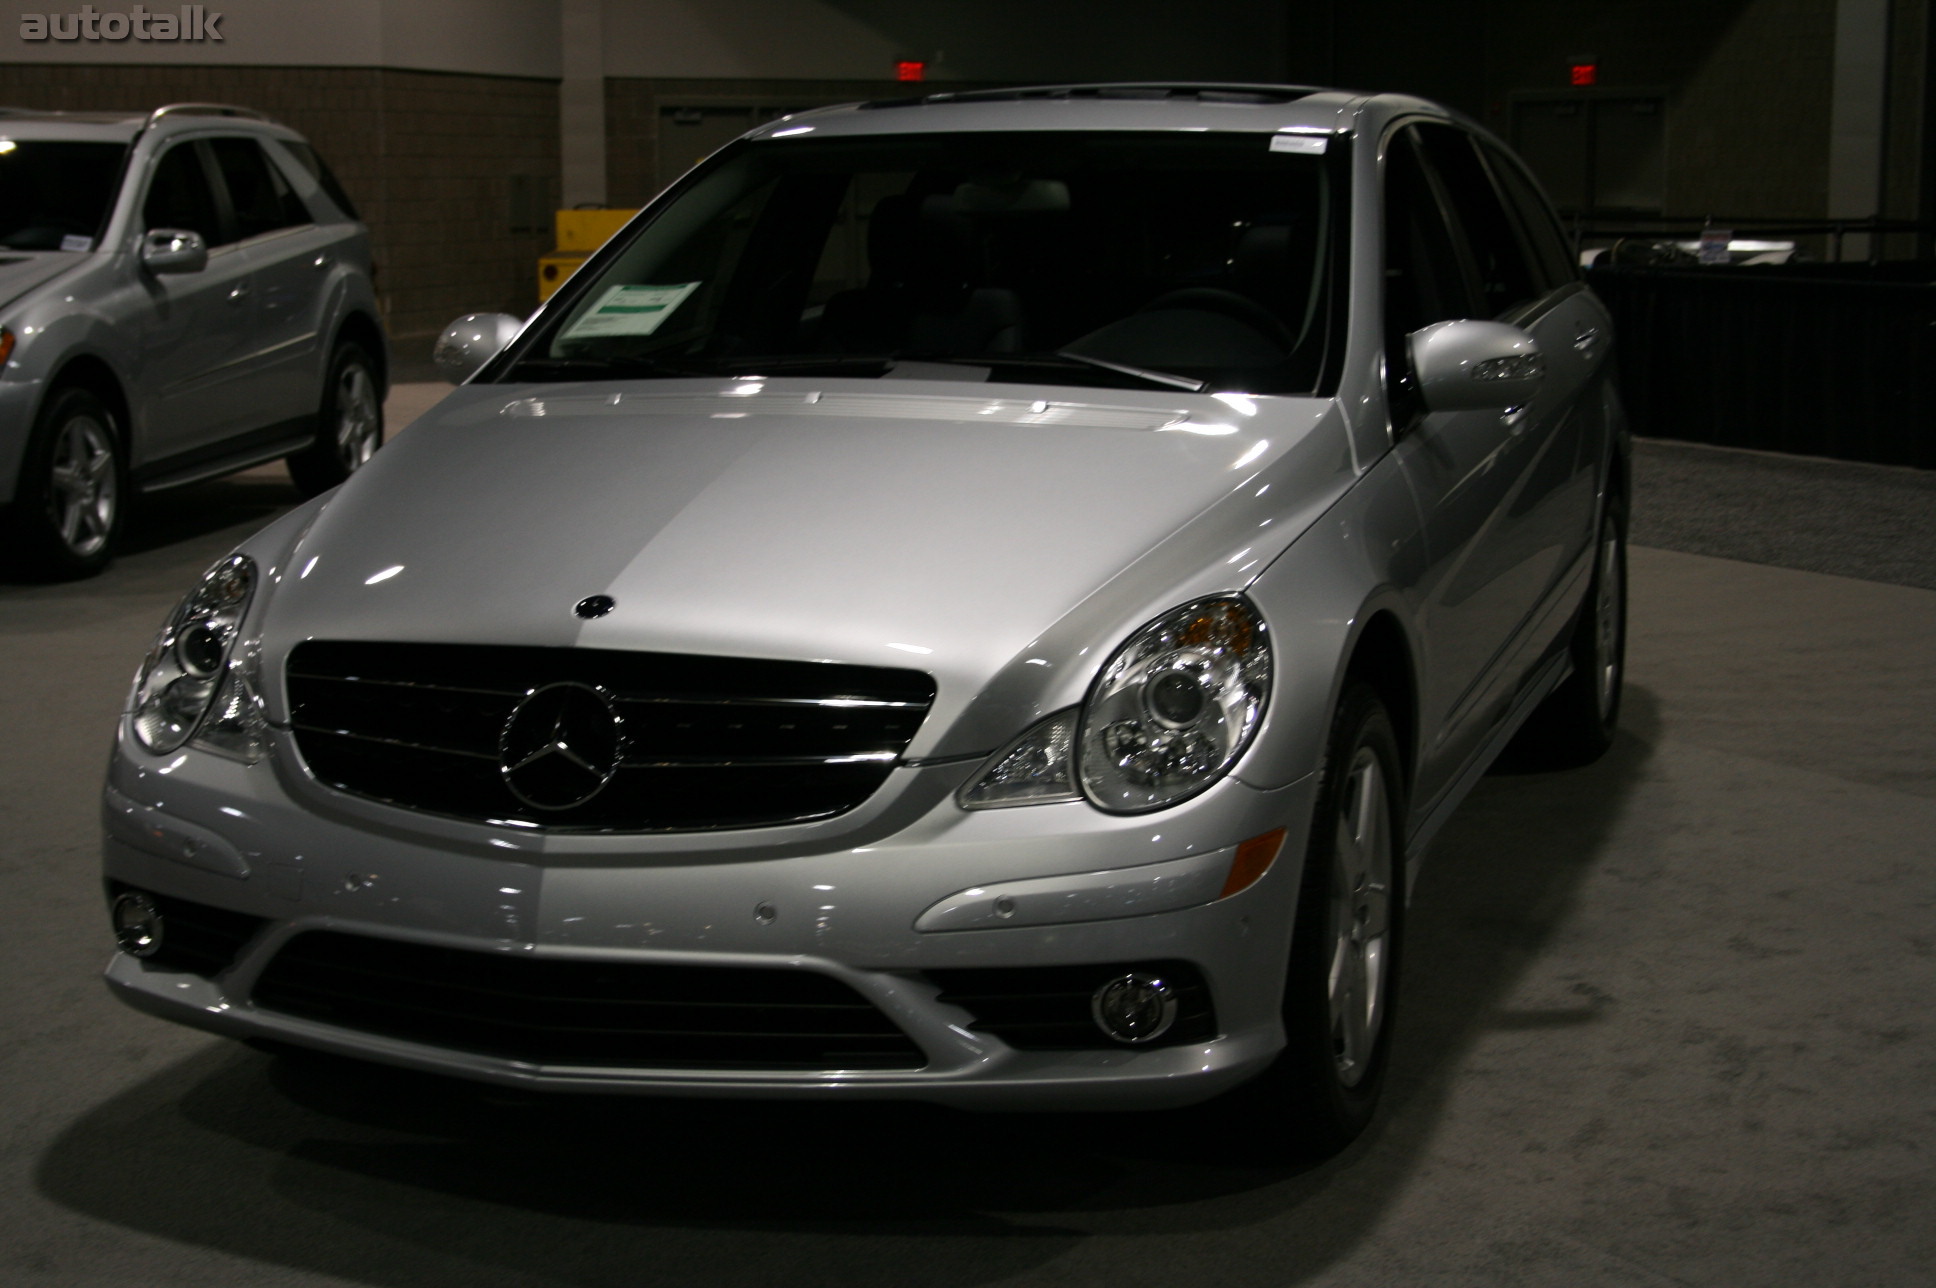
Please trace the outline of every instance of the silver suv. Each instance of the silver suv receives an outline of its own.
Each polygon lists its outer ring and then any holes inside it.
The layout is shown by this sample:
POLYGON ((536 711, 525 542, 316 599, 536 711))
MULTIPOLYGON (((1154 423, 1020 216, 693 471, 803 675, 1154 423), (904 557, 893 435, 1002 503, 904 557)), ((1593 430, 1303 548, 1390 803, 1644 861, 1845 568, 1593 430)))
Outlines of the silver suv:
POLYGON ((342 481, 379 446, 387 351, 374 293, 367 232, 340 186, 302 136, 247 108, 179 103, 145 114, 0 111, 0 506, 10 502, 3 534, 15 562, 40 575, 83 576, 103 568, 113 551, 130 492, 155 492, 286 456, 296 486, 312 496, 342 481))

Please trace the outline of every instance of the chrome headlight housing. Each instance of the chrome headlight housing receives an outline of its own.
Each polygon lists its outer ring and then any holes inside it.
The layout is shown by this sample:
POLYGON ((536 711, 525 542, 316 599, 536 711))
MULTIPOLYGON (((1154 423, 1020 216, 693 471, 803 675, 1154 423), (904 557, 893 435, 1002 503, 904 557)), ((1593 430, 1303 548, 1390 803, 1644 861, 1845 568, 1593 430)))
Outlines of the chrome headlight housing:
POLYGON ((1266 625, 1257 610, 1241 595, 1202 600, 1174 609, 1144 626, 1116 651, 1099 675, 1082 708, 1077 737, 1077 763, 1082 791, 1096 806, 1113 813, 1136 813, 1163 808, 1195 796, 1224 776, 1247 747, 1259 724, 1271 684, 1271 654, 1266 625))
POLYGON ((965 809, 997 808, 1086 798, 1110 813, 1139 813, 1175 805, 1207 789, 1229 771, 1256 732, 1271 684, 1271 655, 1266 624, 1247 598, 1219 596, 1178 607, 1140 628, 1108 659, 1084 703, 1044 718, 994 755, 959 791, 957 801, 965 809))
POLYGON ((189 741, 206 722, 212 727, 203 731, 213 749, 248 758, 259 740, 260 711, 253 684, 236 664, 237 637, 257 582, 256 565, 246 556, 235 555, 218 562, 204 576, 199 587, 182 601, 160 630, 136 678, 130 709, 130 725, 136 739, 150 752, 167 755, 189 741), (219 708, 211 721, 211 708, 219 708))

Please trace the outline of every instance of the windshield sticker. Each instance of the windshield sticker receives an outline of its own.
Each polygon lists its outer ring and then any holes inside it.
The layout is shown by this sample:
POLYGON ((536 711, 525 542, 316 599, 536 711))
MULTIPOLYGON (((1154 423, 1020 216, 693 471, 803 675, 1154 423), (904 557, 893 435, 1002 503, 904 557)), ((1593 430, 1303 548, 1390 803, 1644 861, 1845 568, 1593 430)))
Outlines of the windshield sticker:
POLYGON ((590 337, 651 335, 702 283, 696 281, 675 285, 619 285, 609 288, 590 310, 574 322, 561 338, 574 339, 590 337))
POLYGON ((1280 133, 1270 136, 1270 151, 1309 155, 1322 155, 1327 151, 1328 137, 1321 135, 1280 133))
POLYGON ((93 237, 71 234, 67 234, 62 237, 59 249, 65 252, 88 252, 93 249, 94 241, 93 237))

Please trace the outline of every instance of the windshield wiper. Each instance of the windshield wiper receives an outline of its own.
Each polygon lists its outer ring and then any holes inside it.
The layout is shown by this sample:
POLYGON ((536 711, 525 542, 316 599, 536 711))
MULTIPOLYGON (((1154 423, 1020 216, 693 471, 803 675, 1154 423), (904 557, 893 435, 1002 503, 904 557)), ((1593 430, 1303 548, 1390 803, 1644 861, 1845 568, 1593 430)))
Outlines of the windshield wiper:
POLYGON ((1208 387, 1208 382, 1192 378, 1115 362, 1068 351, 1056 351, 1054 358, 1126 375, 1159 385, 1182 389, 1192 392, 1200 392, 1208 387))
POLYGON ((884 369, 896 361, 896 355, 886 354, 797 353, 760 355, 719 359, 713 365, 722 373, 761 375, 781 373, 810 373, 833 374, 856 370, 884 369))
POLYGON ((1167 387, 1199 392, 1208 387, 1208 382, 1184 376, 1119 363, 1068 351, 1057 351, 1052 353, 960 355, 924 353, 902 353, 894 356, 899 360, 943 363, 986 368, 1016 367, 1066 370, 1078 366, 1107 371, 1167 387))
POLYGON ((1208 387, 1205 381, 1066 351, 1052 353, 966 355, 912 351, 857 354, 825 353, 774 354, 684 361, 650 357, 578 358, 530 358, 516 364, 510 375, 541 380, 597 377, 816 374, 883 374, 899 363, 932 363, 986 369, 1009 367, 1068 370, 1079 366, 1104 371, 1160 386, 1198 392, 1208 387))
POLYGON ((644 376, 666 377, 718 375, 722 372, 716 367, 650 357, 616 357, 612 358, 528 358, 518 361, 507 374, 512 379, 552 380, 587 378, 600 376, 617 377, 644 376))

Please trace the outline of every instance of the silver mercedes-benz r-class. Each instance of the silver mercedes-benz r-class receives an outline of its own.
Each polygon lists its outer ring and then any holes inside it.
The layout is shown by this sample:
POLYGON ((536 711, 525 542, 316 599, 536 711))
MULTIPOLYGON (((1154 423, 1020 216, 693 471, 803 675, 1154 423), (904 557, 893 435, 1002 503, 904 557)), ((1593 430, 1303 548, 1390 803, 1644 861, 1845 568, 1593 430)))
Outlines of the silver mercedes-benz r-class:
POLYGON ((468 382, 345 483, 266 528, 212 569, 165 623, 130 692, 106 791, 106 880, 118 947, 107 980, 132 1006, 214 1031, 519 1086, 690 1095, 916 1098, 968 1107, 1161 1108, 1234 1092, 1286 1141, 1335 1149, 1367 1122, 1387 1063, 1409 884, 1435 831, 1510 738, 1546 765, 1588 761, 1611 740, 1621 690, 1627 430, 1609 375, 1609 325, 1533 180, 1490 134, 1423 100, 1277 87, 1122 85, 963 93, 827 109, 776 120, 713 156, 649 206, 530 321, 472 316, 445 334, 439 358, 468 382))

